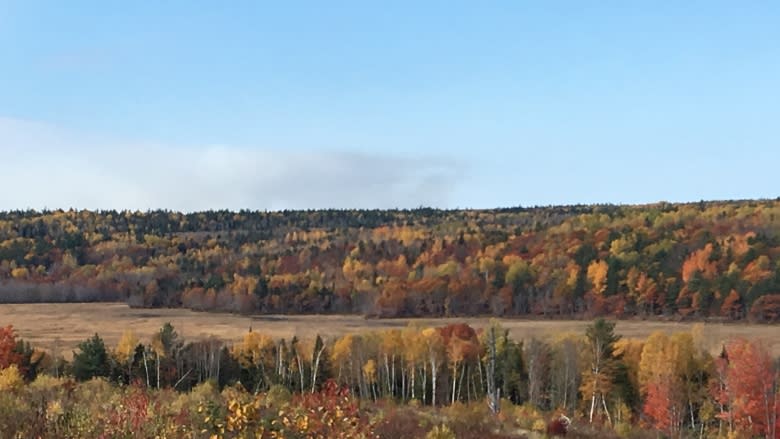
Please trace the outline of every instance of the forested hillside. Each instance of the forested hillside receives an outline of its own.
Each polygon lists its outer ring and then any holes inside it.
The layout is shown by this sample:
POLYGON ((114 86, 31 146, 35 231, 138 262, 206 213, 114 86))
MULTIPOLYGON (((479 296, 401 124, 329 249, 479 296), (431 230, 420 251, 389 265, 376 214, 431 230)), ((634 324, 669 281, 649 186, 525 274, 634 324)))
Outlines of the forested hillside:
POLYGON ((124 301, 138 307, 180 307, 248 313, 361 313, 376 317, 457 315, 632 316, 714 317, 776 322, 780 316, 780 200, 762 200, 628 206, 600 205, 478 210, 337 210, 258 212, 211 211, 187 214, 163 211, 140 212, 94 211, 17 211, 0 213, 0 302, 73 301, 124 301))

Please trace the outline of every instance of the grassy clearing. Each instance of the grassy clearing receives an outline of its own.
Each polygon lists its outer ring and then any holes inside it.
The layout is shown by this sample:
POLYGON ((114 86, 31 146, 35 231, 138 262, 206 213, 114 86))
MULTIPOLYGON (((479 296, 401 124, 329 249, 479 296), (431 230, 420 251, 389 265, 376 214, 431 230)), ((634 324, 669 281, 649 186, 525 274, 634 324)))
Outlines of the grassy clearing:
MULTIPOLYGON (((412 321, 422 326, 438 326, 456 322, 465 322, 478 328, 488 324, 489 318, 387 319, 377 320, 351 315, 267 315, 245 316, 220 313, 200 313, 182 309, 132 309, 123 304, 109 303, 86 303, 82 304, 0 304, 0 326, 13 325, 21 337, 38 347, 58 350, 68 357, 77 344, 95 333, 99 333, 110 346, 114 346, 123 332, 131 328, 143 340, 148 340, 166 322, 171 322, 180 334, 190 341, 211 336, 230 341, 237 341, 251 328, 276 338, 296 336, 304 338, 312 337, 318 333, 328 337, 340 336, 349 333, 405 327, 412 321)), ((738 336, 762 340, 770 349, 774 356, 780 356, 780 327, 772 325, 706 323, 701 325, 701 342, 714 353, 717 353, 722 343, 730 338, 738 336)), ((567 321, 499 319, 515 339, 540 338, 551 338, 558 334, 568 332, 583 333, 588 321, 567 321)), ((672 332, 691 330, 695 324, 691 323, 628 320, 619 322, 616 331, 625 337, 642 338, 657 330, 672 332)))

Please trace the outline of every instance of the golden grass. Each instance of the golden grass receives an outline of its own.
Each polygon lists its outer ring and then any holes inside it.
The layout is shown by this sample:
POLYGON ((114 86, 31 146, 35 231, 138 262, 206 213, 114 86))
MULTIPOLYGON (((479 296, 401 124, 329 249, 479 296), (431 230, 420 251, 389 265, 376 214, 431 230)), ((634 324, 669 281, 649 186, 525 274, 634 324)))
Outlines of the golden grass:
MULTIPOLYGON (((0 304, 0 326, 13 325, 20 336, 35 346, 49 350, 55 347, 68 358, 80 342, 96 333, 100 334, 110 348, 115 345, 124 331, 133 330, 142 341, 147 341, 166 322, 170 322, 186 340, 195 340, 212 336, 231 342, 239 340, 250 328, 276 338, 296 336, 303 338, 313 338, 318 333, 329 338, 349 333, 405 327, 412 321, 422 326, 438 326, 458 322, 464 322, 478 328, 486 325, 490 319, 482 317, 474 318, 390 319, 374 320, 352 315, 264 315, 244 316, 220 313, 201 313, 183 309, 132 309, 123 304, 105 303, 86 303, 82 304, 0 304)), ((742 337, 761 340, 768 346, 774 356, 780 356, 780 327, 772 325, 706 323, 700 326, 701 342, 715 354, 724 342, 733 337, 742 337)), ((515 339, 540 338, 551 338, 559 334, 568 332, 583 333, 589 321, 581 321, 498 319, 515 339)), ((616 331, 625 337, 642 338, 657 330, 668 332, 689 331, 697 324, 653 321, 626 320, 618 322, 616 331)))

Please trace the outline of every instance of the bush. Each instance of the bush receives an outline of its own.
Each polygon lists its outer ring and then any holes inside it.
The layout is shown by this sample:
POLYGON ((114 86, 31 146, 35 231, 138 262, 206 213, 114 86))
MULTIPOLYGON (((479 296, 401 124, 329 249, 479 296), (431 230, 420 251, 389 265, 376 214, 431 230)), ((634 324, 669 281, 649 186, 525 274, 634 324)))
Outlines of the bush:
POLYGON ((533 421, 533 422, 531 430, 538 433, 545 433, 546 431, 547 426, 544 420, 542 419, 537 419, 533 421))
POLYGON ((265 396, 265 403, 266 407, 279 407, 286 404, 290 402, 292 398, 292 394, 286 387, 279 385, 272 385, 268 391, 265 396))
POLYGON ((24 382, 18 368, 14 363, 7 368, 0 370, 0 392, 15 392, 22 388, 24 382))
POLYGON ((73 385, 73 381, 40 374, 35 380, 25 388, 25 397, 31 407, 38 413, 42 412, 43 416, 38 418, 38 422, 30 425, 32 437, 62 437, 67 427, 67 418, 66 414, 70 412, 71 400, 68 395, 73 385))
MULTIPOLYGON (((544 425, 544 418, 541 412, 537 408, 530 404, 526 404, 519 406, 514 406, 513 415, 517 423, 517 426, 526 430, 533 430, 538 421, 541 421, 544 425)), ((544 426, 541 431, 544 432, 544 426)))
POLYGON ((374 433, 381 439, 392 439, 403 438, 407 439, 424 437, 430 426, 430 422, 423 417, 419 409, 407 407, 391 407, 376 416, 374 427, 374 433))
POLYGON ((447 421, 447 425, 458 439, 497 439, 507 437, 499 432, 502 425, 498 416, 493 414, 485 403, 481 402, 476 402, 468 404, 456 403, 451 406, 443 408, 441 412, 445 417, 447 421))
POLYGON ((445 425, 443 424, 440 426, 435 426, 431 431, 426 434, 425 439, 454 439, 456 438, 455 434, 445 425))
POLYGON ((24 427, 29 424, 25 416, 29 414, 28 407, 25 406, 14 393, 4 391, 0 391, 0 432, 6 437, 12 438, 19 437, 25 437, 24 433, 24 427))

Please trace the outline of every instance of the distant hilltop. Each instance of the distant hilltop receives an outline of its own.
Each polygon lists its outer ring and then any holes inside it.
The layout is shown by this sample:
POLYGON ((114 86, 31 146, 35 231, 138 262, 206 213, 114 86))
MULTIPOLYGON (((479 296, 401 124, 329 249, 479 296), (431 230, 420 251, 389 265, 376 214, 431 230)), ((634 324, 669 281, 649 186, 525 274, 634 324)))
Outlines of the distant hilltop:
POLYGON ((780 319, 780 200, 743 200, 635 205, 584 205, 482 209, 327 210, 174 212, 162 210, 142 212, 69 210, 0 212, 0 302, 50 302, 125 301, 137 307, 179 307, 247 313, 357 313, 375 317, 495 315, 499 316, 586 317, 598 316, 776 321, 780 319))

